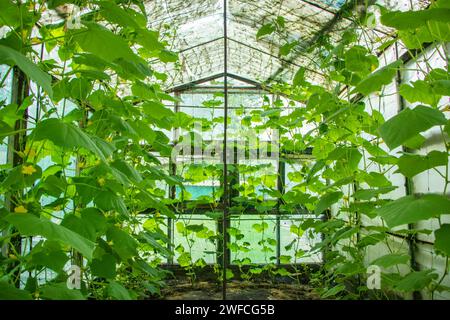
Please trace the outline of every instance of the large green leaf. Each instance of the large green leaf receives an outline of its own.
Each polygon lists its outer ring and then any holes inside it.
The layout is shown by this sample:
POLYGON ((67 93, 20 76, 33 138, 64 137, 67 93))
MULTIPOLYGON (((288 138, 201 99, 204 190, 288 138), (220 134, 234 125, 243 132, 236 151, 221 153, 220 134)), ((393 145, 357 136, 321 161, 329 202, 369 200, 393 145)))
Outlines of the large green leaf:
POLYGON ((57 283, 53 284, 47 284, 41 288, 42 293, 41 294, 42 298, 50 300, 84 300, 86 299, 83 295, 80 290, 70 289, 68 288, 66 283, 57 283))
POLYGON ((112 279, 115 278, 116 274, 116 260, 113 255, 107 254, 105 254, 101 256, 101 257, 93 259, 90 267, 91 269, 92 274, 96 276, 108 279, 112 279))
POLYGON ((68 254, 62 250, 60 243, 53 241, 47 241, 43 242, 39 242, 32 250, 31 253, 31 264, 37 266, 41 266, 49 268, 56 272, 62 271, 65 265, 69 258, 68 254))
POLYGON ((24 8, 20 6, 10 0, 0 0, 0 27, 7 25, 13 27, 19 26, 21 22, 21 16, 24 11, 25 13, 25 10, 20 10, 24 8))
POLYGON ((122 198, 116 195, 114 192, 110 191, 102 191, 96 195, 94 199, 94 203, 101 209, 107 211, 114 210, 125 216, 128 215, 128 210, 122 198))
POLYGON ((450 224, 443 224, 440 229, 436 230, 435 233, 435 241, 434 246, 437 252, 441 253, 447 256, 450 256, 450 224))
POLYGON ((339 192, 334 192, 328 193, 321 197, 319 201, 314 210, 315 214, 320 214, 327 209, 333 204, 337 202, 343 195, 343 193, 338 191, 339 192))
POLYGON ((353 198, 360 200, 369 200, 381 194, 385 194, 390 192, 396 189, 398 187, 392 186, 386 186, 388 187, 383 187, 376 189, 360 189, 353 194, 353 198))
POLYGON ((132 298, 129 291, 123 286, 117 282, 116 281, 112 281, 108 284, 107 289, 107 291, 110 296, 115 299, 120 300, 132 300, 132 298))
POLYGON ((89 22, 85 22, 86 28, 77 31, 73 34, 73 38, 80 46, 84 50, 94 54, 103 59, 109 62, 112 62, 120 58, 136 62, 142 62, 140 58, 136 55, 135 55, 126 41, 106 28, 97 24, 89 22))
POLYGON ((101 148, 95 143, 93 139, 79 128, 69 123, 65 123, 59 119, 53 118, 45 120, 38 123, 32 134, 32 136, 35 141, 44 140, 49 140, 58 146, 68 148, 75 148, 82 147, 94 153, 101 159, 105 161, 109 151, 103 145, 101 148))
POLYGON ((411 83, 413 85, 403 84, 400 87, 400 93, 408 102, 413 103, 418 102, 427 104, 433 106, 437 106, 441 98, 441 95, 438 95, 430 84, 422 80, 419 80, 411 83))
POLYGON ((420 133, 436 125, 445 125, 447 121, 443 113, 436 109, 424 106, 418 106, 413 109, 405 109, 381 125, 379 129, 380 134, 387 146, 391 149, 396 148, 406 141, 420 133))
POLYGON ((400 157, 397 164, 399 168, 398 171, 408 178, 410 178, 426 170, 436 167, 441 166, 445 166, 448 162, 448 152, 432 151, 424 156, 412 154, 405 154, 400 157))
POLYGON ((388 268, 399 264, 406 264, 410 261, 410 257, 408 255, 402 254, 392 253, 394 254, 388 254, 378 258, 373 261, 372 261, 371 265, 377 265, 384 268, 388 268))
POLYGON ((408 11, 404 12, 400 11, 393 11, 384 13, 381 17, 381 22, 385 25, 394 28, 398 30, 402 30, 415 29, 424 26, 429 22, 450 22, 450 8, 430 8, 426 10, 416 11, 408 11))
POLYGON ((54 223, 47 219, 43 218, 39 218, 36 216, 28 213, 22 214, 23 213, 17 214, 10 214, 4 218, 17 228, 22 235, 31 236, 41 236, 49 240, 59 241, 64 244, 71 246, 82 254, 88 259, 90 260, 94 249, 95 243, 87 239, 67 228, 54 223))
POLYGON ((381 207, 374 210, 374 214, 382 217, 390 228, 401 225, 415 223, 422 220, 426 220, 431 218, 450 213, 450 199, 444 196, 435 194, 427 194, 425 195, 409 195, 388 203, 381 207))
POLYGON ((97 1, 96 3, 100 6, 101 10, 101 14, 109 21, 113 23, 117 23, 119 25, 123 27, 130 27, 138 31, 141 27, 145 27, 146 21, 144 17, 133 10, 129 9, 130 10, 125 10, 120 7, 111 1, 97 1))
POLYGON ((110 163, 111 167, 119 172, 124 175, 125 178, 133 182, 138 183, 142 181, 142 177, 138 171, 133 167, 125 161, 123 160, 118 159, 110 163))
POLYGON ((113 247, 116 252, 119 256, 119 257, 125 261, 132 257, 137 256, 137 244, 136 240, 127 233, 123 231, 118 228, 113 226, 108 229, 107 233, 107 237, 108 241, 113 241, 113 247))
POLYGON ((329 153, 327 159, 330 160, 336 160, 339 162, 345 163, 347 165, 352 169, 358 168, 357 167, 362 157, 362 155, 357 148, 347 147, 336 147, 334 150, 329 153))
POLYGON ((3 45, 0 45, 0 65, 5 64, 12 66, 16 66, 20 69, 32 80, 38 85, 52 98, 53 93, 51 84, 52 80, 50 75, 41 70, 38 66, 29 60, 29 59, 19 52, 3 45))
POLYGON ((418 291, 422 290, 430 284, 433 280, 438 278, 438 274, 435 273, 431 270, 424 270, 422 271, 414 271, 408 274, 395 284, 394 288, 400 291, 407 292, 418 291))
POLYGON ((17 288, 13 285, 3 281, 0 281, 0 300, 31 300, 32 298, 29 292, 22 290, 21 290, 17 288))
POLYGON ((402 66, 402 61, 398 60, 384 67, 369 75, 356 85, 355 90, 365 95, 367 95, 373 92, 381 90, 382 86, 387 85, 392 82, 393 77, 395 76, 399 67, 402 66))
POLYGON ((360 75, 364 76, 370 73, 370 72, 378 67, 378 60, 376 56, 369 54, 368 50, 365 47, 357 45, 352 47, 347 51, 345 53, 345 66, 348 70, 356 73, 360 75))

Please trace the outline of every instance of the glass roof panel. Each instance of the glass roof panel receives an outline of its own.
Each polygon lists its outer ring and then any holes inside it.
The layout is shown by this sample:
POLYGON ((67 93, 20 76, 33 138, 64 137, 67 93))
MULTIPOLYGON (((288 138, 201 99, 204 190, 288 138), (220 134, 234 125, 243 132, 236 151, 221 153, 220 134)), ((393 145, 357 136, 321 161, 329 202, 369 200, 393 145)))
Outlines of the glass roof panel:
MULTIPOLYGON (((307 69, 312 82, 322 82, 324 78, 318 71, 316 53, 308 50, 317 40, 320 35, 327 35, 333 43, 338 44, 344 32, 354 23, 349 19, 337 14, 344 6, 348 6, 349 0, 227 0, 228 34, 228 64, 229 72, 252 80, 261 82, 277 77, 289 80, 301 65, 307 69), (285 33, 282 37, 272 35, 256 40, 256 34, 261 26, 274 20, 278 15, 285 19, 285 33), (298 40, 299 44, 288 56, 280 56, 279 48, 288 41, 298 40)), ((155 0, 147 2, 146 8, 149 15, 149 27, 159 31, 164 35, 172 34, 167 38, 172 50, 179 52, 180 58, 178 65, 161 65, 154 66, 156 70, 168 73, 170 81, 168 83, 169 87, 174 87, 211 76, 223 73, 224 59, 223 0, 197 0, 193 1, 171 0, 155 0)), ((375 30, 368 30, 361 38, 362 43, 366 43, 369 48, 376 50, 390 35, 390 29, 377 26, 375 30)), ((415 9, 422 9, 428 5, 429 0, 412 0, 407 2, 415 9)), ((392 9, 403 9, 405 1, 399 1, 403 4, 392 9)), ((388 0, 378 0, 380 4, 388 0)))

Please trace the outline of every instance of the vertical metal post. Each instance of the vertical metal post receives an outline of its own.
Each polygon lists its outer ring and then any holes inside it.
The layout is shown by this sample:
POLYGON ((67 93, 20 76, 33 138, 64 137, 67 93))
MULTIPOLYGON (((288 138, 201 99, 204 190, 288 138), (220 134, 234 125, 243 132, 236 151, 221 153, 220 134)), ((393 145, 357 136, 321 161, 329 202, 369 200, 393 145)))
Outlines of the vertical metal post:
MULTIPOLYGON (((276 218, 276 257, 277 265, 280 265, 281 245, 281 227, 280 208, 281 203, 282 205, 282 200, 283 199, 279 198, 277 204, 276 209, 277 207, 276 218)), ((285 191, 285 162, 279 158, 278 163, 278 170, 277 189, 281 195, 284 195, 285 191)))
MULTIPOLYGON (((169 241, 167 245, 169 252, 172 252, 174 239, 173 234, 173 218, 167 218, 167 223, 168 237, 169 241)), ((169 170, 171 176, 175 176, 177 172, 176 164, 173 159, 169 158, 169 170)), ((174 109, 175 113, 179 112, 180 107, 179 105, 180 91, 175 91, 174 95, 176 99, 174 109)), ((176 185, 171 185, 169 188, 169 198, 173 200, 176 198, 176 185)), ((178 127, 173 130, 173 138, 174 144, 178 143, 180 132, 178 127)), ((171 266, 173 263, 173 256, 169 256, 167 261, 171 266)))
POLYGON ((228 184, 227 177, 228 173, 227 162, 227 130, 228 108, 228 78, 227 74, 228 70, 227 59, 228 59, 227 44, 227 0, 223 0, 223 17, 224 39, 224 127, 223 150, 223 213, 222 230, 223 242, 222 265, 223 269, 222 280, 222 294, 223 300, 226 300, 227 282, 228 253, 228 234, 227 230, 228 218, 228 184))
MULTIPOLYGON (((281 196, 285 194, 285 185, 286 183, 285 178, 285 161, 281 159, 282 152, 281 145, 280 141, 278 141, 278 160, 277 189, 281 196)), ((280 197, 277 202, 276 223, 276 262, 278 266, 280 265, 281 245, 281 225, 280 210, 280 206, 282 203, 282 198, 280 197)), ((278 96, 273 96, 273 100, 274 99, 278 100, 278 96)))
MULTIPOLYGON (((13 165, 13 167, 17 167, 23 163, 23 159, 19 156, 19 152, 23 152, 25 150, 26 142, 26 132, 28 117, 28 110, 25 110, 22 115, 22 119, 15 121, 14 129, 19 132, 8 138, 7 162, 13 165)), ((25 99, 29 94, 29 81, 23 71, 16 67, 13 67, 13 78, 11 102, 16 104, 19 109, 25 99)), ((14 212, 16 200, 15 196, 10 193, 8 193, 5 200, 5 206, 10 212, 14 212)), ((21 243, 22 239, 21 235, 12 237, 11 242, 14 247, 13 249, 19 254, 21 254, 22 248, 21 243)), ((20 280, 21 270, 19 269, 13 273, 13 281, 16 287, 20 287, 20 280)), ((17 262, 13 262, 7 269, 9 271, 14 270, 18 264, 17 262)), ((15 229, 11 232, 14 233, 15 229)), ((10 251, 8 247, 8 252, 10 251)))
MULTIPOLYGON (((419 271, 419 267, 417 263, 415 255, 416 247, 416 243, 417 237, 414 233, 408 236, 408 245, 409 249, 410 259, 411 268, 415 271, 419 271)), ((401 112, 405 107, 405 101, 403 97, 398 93, 398 91, 402 82, 401 72, 398 69, 396 76, 396 83, 398 103, 398 112, 401 112)), ((405 195, 411 195, 413 192, 413 183, 412 179, 405 177, 405 183, 404 181, 405 191, 405 195)), ((420 291, 413 291, 413 300, 422 300, 422 295, 420 291)), ((399 59, 398 49, 398 45, 396 41, 395 46, 396 58, 399 59)), ((402 150, 405 152, 411 152, 408 147, 402 146, 402 150)), ((408 229, 410 230, 414 229, 414 224, 408 224, 408 229)))

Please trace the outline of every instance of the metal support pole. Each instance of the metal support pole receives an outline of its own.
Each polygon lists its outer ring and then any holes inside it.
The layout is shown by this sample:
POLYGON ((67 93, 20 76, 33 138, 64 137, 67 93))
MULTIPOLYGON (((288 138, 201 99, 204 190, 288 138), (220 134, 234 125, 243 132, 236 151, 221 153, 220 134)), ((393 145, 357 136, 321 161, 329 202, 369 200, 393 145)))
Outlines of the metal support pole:
MULTIPOLYGON (((172 252, 174 239, 173 234, 173 219, 169 217, 167 220, 168 239, 169 239, 167 246, 169 252, 172 252)), ((175 176, 177 172, 177 167, 175 162, 173 162, 173 159, 169 158, 169 170, 171 176, 175 176)), ((176 91, 174 94, 176 101, 174 107, 174 111, 175 113, 179 112, 180 106, 179 100, 180 96, 180 92, 176 91)), ((171 185, 169 188, 169 198, 173 200, 176 199, 176 185, 171 185)), ((174 144, 178 143, 180 132, 179 128, 175 128, 173 131, 173 138, 174 144)), ((171 266, 173 263, 173 256, 169 256, 167 261, 171 266)))
MULTIPOLYGON (((280 197, 278 200, 277 205, 276 228, 276 259, 277 265, 280 265, 281 245, 281 225, 280 210, 280 206, 282 203, 282 198, 280 197)), ((279 159, 278 164, 278 172, 277 185, 277 189, 281 195, 282 196, 285 192, 285 163, 284 161, 279 159)))
MULTIPOLYGON (((280 197, 277 202, 276 231, 276 262, 278 266, 280 265, 281 247, 281 224, 280 211, 280 207, 282 203, 282 197, 285 193, 286 177, 286 164, 284 160, 282 160, 281 155, 282 151, 281 148, 281 144, 278 140, 278 159, 277 189, 281 196, 280 197)), ((280 98, 277 96, 273 96, 274 102, 280 98)))
MULTIPOLYGON (((28 117, 28 112, 26 109, 22 115, 22 119, 20 119, 15 122, 14 129, 19 132, 8 138, 7 160, 13 167, 17 167, 23 163, 23 159, 19 156, 19 152, 24 152, 26 144, 26 132, 28 117)), ((16 67, 13 67, 13 74, 12 97, 11 102, 16 104, 19 109, 25 99, 29 94, 29 81, 26 76, 25 73, 16 67)), ((16 200, 12 194, 7 194, 5 201, 5 206, 10 212, 14 212, 16 200)), ((12 237, 11 242, 14 250, 21 255, 22 247, 21 243, 22 239, 20 235, 12 237)), ((19 269, 13 273, 13 282, 16 287, 20 287, 20 280, 21 270, 19 269)), ((7 269, 9 271, 14 270, 18 264, 17 262, 13 262, 7 269)), ((6 250, 9 254, 11 247, 6 250)), ((10 232, 14 233, 16 230, 14 229, 10 232)))
MULTIPOLYGON (((416 251, 416 243, 417 237, 414 233, 408 236, 408 244, 410 256, 410 260, 411 268, 415 271, 419 271, 420 269, 417 263, 415 255, 416 251)), ((413 194, 413 180, 406 177, 405 178, 404 184, 405 188, 405 194, 409 195, 413 194)), ((405 107, 405 102, 404 98, 397 93, 398 103, 398 112, 401 112, 405 107)), ((402 83, 402 79, 400 71, 398 69, 396 76, 396 83, 397 91, 402 83)), ((423 298, 420 291, 413 291, 413 300, 420 300, 423 298)), ((395 45, 396 53, 396 58, 398 59, 400 58, 398 52, 398 45, 396 41, 395 45)), ((412 152, 408 147, 402 146, 403 152, 412 152)), ((414 224, 408 224, 408 230, 414 229, 414 224)))
POLYGON ((227 233, 228 225, 228 184, 227 177, 228 173, 227 162, 227 130, 228 108, 228 80, 227 76, 228 68, 227 61, 228 57, 227 46, 227 0, 223 0, 223 16, 224 38, 224 127, 223 150, 223 214, 222 229, 223 243, 222 264, 223 268, 222 281, 222 294, 223 300, 226 300, 227 281, 228 253, 228 231, 227 233))

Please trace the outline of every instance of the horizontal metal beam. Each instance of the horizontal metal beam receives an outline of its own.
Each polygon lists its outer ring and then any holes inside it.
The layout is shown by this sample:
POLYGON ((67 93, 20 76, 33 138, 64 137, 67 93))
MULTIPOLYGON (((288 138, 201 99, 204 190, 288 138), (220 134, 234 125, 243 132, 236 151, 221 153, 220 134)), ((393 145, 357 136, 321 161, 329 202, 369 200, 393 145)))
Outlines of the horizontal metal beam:
MULTIPOLYGON (((171 88, 165 91, 169 92, 184 91, 194 88, 200 84, 203 83, 221 78, 225 76, 224 72, 216 74, 210 76, 195 80, 188 83, 182 84, 171 88)), ((242 76, 230 73, 227 73, 227 76, 234 79, 251 85, 256 89, 263 89, 262 85, 258 82, 254 80, 249 79, 242 76)))

